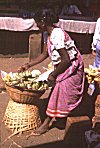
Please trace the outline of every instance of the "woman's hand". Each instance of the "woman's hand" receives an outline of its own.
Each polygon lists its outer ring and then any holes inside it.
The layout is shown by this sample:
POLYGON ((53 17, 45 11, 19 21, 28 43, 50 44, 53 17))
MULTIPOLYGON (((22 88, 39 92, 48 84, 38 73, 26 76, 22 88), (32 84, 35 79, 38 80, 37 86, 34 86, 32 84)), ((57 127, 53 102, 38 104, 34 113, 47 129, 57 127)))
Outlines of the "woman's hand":
POLYGON ((29 63, 27 63, 18 68, 18 72, 24 72, 24 71, 29 69, 30 67, 29 63))
POLYGON ((48 79, 48 86, 50 87, 54 87, 56 82, 56 79, 53 74, 55 72, 53 72, 49 74, 48 79))

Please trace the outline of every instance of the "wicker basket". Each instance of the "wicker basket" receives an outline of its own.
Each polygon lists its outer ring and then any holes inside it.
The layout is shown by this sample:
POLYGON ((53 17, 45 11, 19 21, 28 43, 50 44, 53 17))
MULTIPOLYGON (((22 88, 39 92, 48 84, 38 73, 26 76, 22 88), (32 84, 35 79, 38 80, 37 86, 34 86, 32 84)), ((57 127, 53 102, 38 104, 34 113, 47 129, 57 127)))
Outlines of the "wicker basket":
POLYGON ((44 94, 45 90, 34 90, 30 91, 26 90, 22 90, 6 85, 5 86, 7 91, 9 95, 12 100, 18 103, 27 104, 33 104, 36 99, 38 99, 44 94))
POLYGON ((92 120, 93 124, 93 126, 94 128, 96 123, 100 123, 100 95, 98 95, 95 103, 95 115, 92 120))
POLYGON ((100 95, 98 95, 95 103, 95 116, 99 117, 100 119, 100 95))
POLYGON ((16 132, 20 133, 18 132, 22 133, 21 132, 33 129, 34 130, 41 125, 41 121, 39 113, 39 110, 37 106, 33 105, 25 104, 17 103, 15 102, 11 99, 9 102, 7 107, 6 110, 3 121, 4 121, 5 125, 9 128, 14 132, 16 133, 16 132))

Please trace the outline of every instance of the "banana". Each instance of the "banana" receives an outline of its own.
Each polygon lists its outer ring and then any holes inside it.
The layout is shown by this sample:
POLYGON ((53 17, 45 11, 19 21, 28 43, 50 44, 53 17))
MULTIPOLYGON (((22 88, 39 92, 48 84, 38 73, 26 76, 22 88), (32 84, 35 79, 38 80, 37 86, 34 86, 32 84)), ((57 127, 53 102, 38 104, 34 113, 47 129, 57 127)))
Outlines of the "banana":
POLYGON ((2 79, 6 82, 12 81, 11 80, 11 78, 9 74, 8 74, 2 79))

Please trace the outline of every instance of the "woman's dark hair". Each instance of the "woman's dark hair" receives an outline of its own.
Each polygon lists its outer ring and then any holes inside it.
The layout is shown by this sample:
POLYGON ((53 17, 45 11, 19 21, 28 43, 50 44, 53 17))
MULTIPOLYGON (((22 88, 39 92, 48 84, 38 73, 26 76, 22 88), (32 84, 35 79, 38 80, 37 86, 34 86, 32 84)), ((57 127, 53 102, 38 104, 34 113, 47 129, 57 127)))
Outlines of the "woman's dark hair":
POLYGON ((45 10, 40 10, 36 12, 34 16, 35 21, 38 22, 44 22, 48 25, 52 25, 53 23, 57 23, 59 20, 58 16, 56 16, 52 10, 48 10, 44 11, 45 10))

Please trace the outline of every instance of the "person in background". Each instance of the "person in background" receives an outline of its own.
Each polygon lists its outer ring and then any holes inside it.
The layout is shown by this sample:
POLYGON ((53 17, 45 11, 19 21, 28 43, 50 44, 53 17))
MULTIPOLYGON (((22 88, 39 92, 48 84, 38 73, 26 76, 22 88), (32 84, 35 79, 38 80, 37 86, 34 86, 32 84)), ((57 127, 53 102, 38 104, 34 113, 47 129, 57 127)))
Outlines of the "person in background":
POLYGON ((32 132, 32 135, 40 135, 48 131, 50 127, 50 124, 53 118, 64 118, 68 116, 72 110, 74 110, 80 103, 82 99, 84 87, 84 66, 81 54, 80 53, 76 47, 73 40, 70 37, 65 31, 60 28, 56 28, 54 24, 58 22, 59 20, 57 16, 56 17, 54 13, 49 12, 49 11, 44 14, 40 11, 35 14, 34 18, 37 24, 37 25, 42 32, 48 32, 43 36, 48 38, 46 39, 48 40, 45 39, 43 51, 37 58, 19 68, 18 70, 19 72, 24 71, 33 66, 40 63, 44 60, 45 60, 49 55, 51 59, 54 67, 54 70, 49 74, 48 79, 48 84, 51 88, 52 86, 52 91, 50 94, 48 105, 46 110, 46 114, 47 116, 43 123, 39 128, 32 132))
MULTIPOLYGON (((95 68, 100 68, 100 16, 97 20, 97 21, 94 34, 93 38, 92 47, 92 53, 95 57, 95 58, 93 66, 95 68)), ((91 95, 92 95, 95 89, 94 83, 91 83, 89 86, 89 87, 91 90, 90 96, 91 95)))
POLYGON ((87 145, 88 148, 100 148, 100 122, 97 122, 94 128, 91 129, 87 131, 85 131, 85 138, 87 145))
POLYGON ((100 16, 97 21, 94 34, 93 38, 92 47, 92 51, 93 55, 95 55, 94 65, 92 66, 96 67, 100 67, 100 16))
POLYGON ((66 2, 68 3, 64 5, 60 14, 60 16, 71 15, 82 15, 82 13, 77 6, 77 5, 69 1, 70 2, 66 2))

